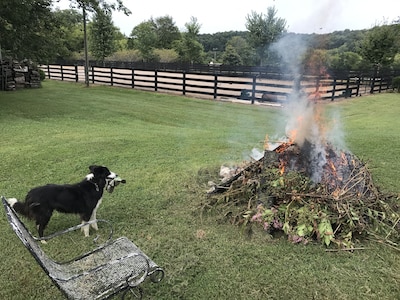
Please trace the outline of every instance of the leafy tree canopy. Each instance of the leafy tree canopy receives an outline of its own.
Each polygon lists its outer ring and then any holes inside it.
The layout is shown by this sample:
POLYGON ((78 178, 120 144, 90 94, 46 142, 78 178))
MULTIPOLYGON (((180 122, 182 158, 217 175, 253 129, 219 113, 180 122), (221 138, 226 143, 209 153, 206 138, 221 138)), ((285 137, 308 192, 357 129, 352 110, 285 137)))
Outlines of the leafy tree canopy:
POLYGON ((201 28, 201 24, 199 23, 198 22, 197 18, 192 16, 189 22, 185 23, 186 33, 190 38, 193 38, 197 39, 197 37, 199 34, 201 28))
POLYGON ((83 16, 81 12, 71 9, 61 10, 57 10, 53 13, 55 18, 59 25, 58 29, 59 31, 59 46, 57 50, 57 57, 63 59, 68 58, 72 56, 74 52, 78 52, 82 50, 84 46, 82 27, 83 16))
MULTIPOLYGON (((122 0, 70 0, 70 7, 72 8, 76 8, 80 9, 84 8, 89 11, 105 10, 112 11, 121 11, 125 13, 126 15, 130 15, 131 11, 127 8, 124 5, 122 0)), ((57 2, 59 1, 54 1, 57 2)))
POLYGON ((273 7, 268 7, 266 15, 262 13, 258 13, 253 11, 246 17, 246 27, 249 32, 249 43, 256 49, 260 65, 268 58, 268 49, 270 45, 278 40, 282 33, 286 32, 286 20, 277 17, 277 10, 273 7))
POLYGON ((19 59, 27 58, 38 59, 46 58, 54 56, 54 38, 56 34, 54 30, 55 24, 55 20, 51 10, 52 1, 46 0, 27 0, 23 1, 7 0, 0 1, 0 47, 5 49, 6 54, 19 59))
POLYGON ((225 46, 230 39, 236 36, 239 36, 243 38, 243 39, 247 39, 248 32, 246 31, 230 31, 226 32, 220 32, 212 34, 199 34, 198 38, 199 42, 203 45, 204 49, 205 52, 214 51, 215 48, 216 50, 217 51, 223 51, 225 48, 225 46))
POLYGON ((181 61, 193 63, 202 63, 204 59, 204 49, 202 45, 198 40, 198 35, 200 31, 201 25, 198 23, 197 18, 191 17, 191 21, 185 24, 186 30, 182 35, 182 39, 179 40, 174 43, 174 47, 179 55, 181 61))
POLYGON ((233 36, 226 44, 225 52, 229 47, 233 47, 238 55, 239 55, 240 59, 242 65, 253 65, 255 60, 255 54, 253 50, 249 44, 246 39, 241 36, 233 36))
POLYGON ((377 26, 367 32, 365 36, 360 45, 359 52, 363 58, 370 62, 372 65, 379 66, 387 66, 391 64, 394 60, 395 55, 399 51, 399 47, 398 43, 399 35, 398 31, 399 29, 399 25, 385 25, 383 26, 377 26))
MULTIPOLYGON (((72 13, 66 14, 53 12, 53 5, 57 3, 57 0, 26 0, 22 1, 8 0, 2 0, 0 3, 0 48, 8 55, 16 59, 30 58, 39 61, 44 61, 58 57, 63 57, 68 55, 72 49, 76 49, 81 42, 71 41, 74 39, 79 40, 79 34, 75 26, 75 22, 81 15, 72 13), (70 33, 67 32, 66 26, 70 26, 70 33)), ((114 10, 122 11, 127 14, 131 13, 123 4, 122 0, 70 0, 71 8, 78 9, 84 8, 88 11, 106 10, 110 12, 114 10)))
POLYGON ((359 69, 362 65, 362 57, 358 54, 354 52, 346 51, 344 51, 345 47, 341 47, 336 49, 328 51, 329 61, 329 65, 330 69, 347 71, 351 70, 355 70, 359 69))
POLYGON ((179 30, 170 16, 166 15, 166 16, 154 19, 152 18, 147 21, 145 21, 134 27, 129 37, 128 46, 131 49, 138 49, 140 52, 143 59, 147 61, 151 61, 158 60, 158 55, 153 51, 156 49, 173 49, 175 41, 179 40, 181 37, 179 30))
POLYGON ((180 32, 178 28, 175 24, 172 17, 171 17, 167 15, 165 16, 156 18, 154 21, 155 31, 157 38, 157 43, 156 48, 161 49, 171 49, 173 46, 173 42, 181 38, 180 32))
POLYGON ((223 58, 223 63, 227 65, 234 65, 232 66, 242 65, 242 60, 239 54, 238 53, 232 45, 227 45, 222 60, 223 58))
POLYGON ((153 19, 143 22, 138 25, 132 30, 131 35, 131 44, 133 49, 138 49, 141 54, 142 58, 146 61, 150 61, 154 59, 154 55, 153 51, 156 46, 158 41, 156 31, 156 25, 153 19))
POLYGON ((113 23, 111 14, 108 10, 104 11, 98 10, 95 14, 92 21, 89 25, 89 40, 90 50, 94 57, 99 61, 104 62, 105 58, 112 54, 116 51, 116 28, 113 23))

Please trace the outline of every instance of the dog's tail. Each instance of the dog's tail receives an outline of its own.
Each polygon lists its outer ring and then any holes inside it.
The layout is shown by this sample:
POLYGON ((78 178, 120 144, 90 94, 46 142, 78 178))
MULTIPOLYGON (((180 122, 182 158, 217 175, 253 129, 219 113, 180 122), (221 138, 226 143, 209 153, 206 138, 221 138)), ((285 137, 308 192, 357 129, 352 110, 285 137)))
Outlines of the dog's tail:
POLYGON ((18 201, 16 198, 8 198, 6 200, 11 207, 18 213, 23 215, 27 217, 31 217, 29 207, 26 203, 18 201))

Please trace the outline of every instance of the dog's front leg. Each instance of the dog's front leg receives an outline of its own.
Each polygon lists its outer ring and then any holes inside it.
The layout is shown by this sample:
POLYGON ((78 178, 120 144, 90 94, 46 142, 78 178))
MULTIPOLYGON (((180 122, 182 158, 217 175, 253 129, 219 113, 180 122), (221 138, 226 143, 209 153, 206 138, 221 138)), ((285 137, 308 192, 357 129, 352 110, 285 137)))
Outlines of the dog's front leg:
MULTIPOLYGON (((100 205, 102 201, 102 199, 98 199, 100 200, 98 201, 96 207, 93 209, 92 214, 90 218, 90 221, 95 221, 97 217, 97 210, 100 205)), ((98 229, 98 227, 97 222, 93 222, 91 225, 91 227, 97 231, 98 229)))
MULTIPOLYGON (((90 226, 88 225, 84 225, 81 229, 81 230, 84 234, 85 237, 89 237, 89 232, 90 226)), ((82 220, 82 224, 83 224, 87 223, 87 221, 82 220)))
POLYGON ((81 227, 81 231, 83 232, 85 237, 88 237, 89 235, 90 226, 91 225, 87 224, 90 220, 90 215, 84 214, 82 214, 81 217, 81 221, 83 226, 81 227))

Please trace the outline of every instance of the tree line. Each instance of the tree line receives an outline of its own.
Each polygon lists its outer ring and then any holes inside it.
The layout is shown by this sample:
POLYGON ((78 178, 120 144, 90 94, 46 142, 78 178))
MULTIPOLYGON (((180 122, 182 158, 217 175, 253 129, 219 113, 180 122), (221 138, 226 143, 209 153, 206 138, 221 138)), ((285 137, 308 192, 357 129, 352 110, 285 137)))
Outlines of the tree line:
POLYGON ((324 68, 340 69, 344 70, 377 67, 389 67, 400 68, 400 18, 389 24, 381 24, 370 29, 353 31, 351 30, 339 31, 327 34, 298 34, 287 32, 285 20, 279 17, 275 7, 269 7, 266 12, 251 12, 246 18, 246 32, 233 31, 210 34, 200 34, 201 25, 195 17, 191 17, 185 25, 183 32, 178 29, 172 17, 167 15, 148 19, 133 27, 129 36, 125 36, 113 23, 112 14, 116 10, 131 14, 121 0, 70 0, 71 8, 64 10, 55 9, 58 0, 28 0, 22 1, 2 0, 0 4, 0 42, 1 56, 16 59, 29 58, 39 62, 53 62, 58 59, 69 60, 84 59, 84 41, 83 22, 87 17, 88 46, 90 58, 101 62, 108 60, 152 62, 173 62, 222 64, 236 66, 251 66, 278 65, 283 62, 279 51, 273 51, 271 46, 284 37, 290 42, 285 46, 296 50, 296 42, 301 40, 306 49, 301 58, 302 67, 320 72, 324 68))

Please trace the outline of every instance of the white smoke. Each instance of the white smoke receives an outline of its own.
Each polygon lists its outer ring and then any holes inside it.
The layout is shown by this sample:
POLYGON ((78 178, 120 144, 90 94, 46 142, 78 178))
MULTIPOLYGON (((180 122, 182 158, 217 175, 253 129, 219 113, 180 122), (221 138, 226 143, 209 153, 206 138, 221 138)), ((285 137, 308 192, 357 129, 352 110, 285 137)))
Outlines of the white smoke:
POLYGON ((328 120, 330 120, 330 123, 329 130, 327 133, 327 140, 334 146, 338 149, 348 151, 345 141, 345 137, 344 130, 342 127, 342 123, 340 111, 336 109, 332 109, 329 113, 328 116, 328 120))
POLYGON ((287 68, 282 72, 292 74, 293 78, 293 90, 286 103, 283 108, 285 117, 285 132, 287 137, 305 151, 309 157, 309 162, 311 173, 311 179, 315 182, 321 182, 323 169, 327 161, 326 145, 329 143, 335 145, 339 143, 343 146, 343 136, 340 125, 340 118, 336 111, 333 121, 328 119, 324 111, 325 105, 311 99, 304 91, 299 88, 302 71, 302 62, 307 49, 306 43, 297 35, 287 35, 271 47, 282 59, 282 64, 287 68))
POLYGON ((318 136, 318 132, 316 128, 313 128, 316 126, 314 118, 315 108, 313 104, 308 100, 306 96, 301 96, 295 93, 290 96, 288 100, 288 104, 284 106, 284 111, 286 118, 286 126, 285 130, 286 136, 301 147, 302 147, 306 139, 310 139, 313 135, 317 135, 315 138, 318 136))
POLYGON ((301 75, 301 64, 308 47, 301 35, 292 34, 288 34, 284 36, 279 40, 275 43, 271 45, 270 50, 274 51, 282 60, 285 65, 285 70, 284 71, 296 75, 301 75))

